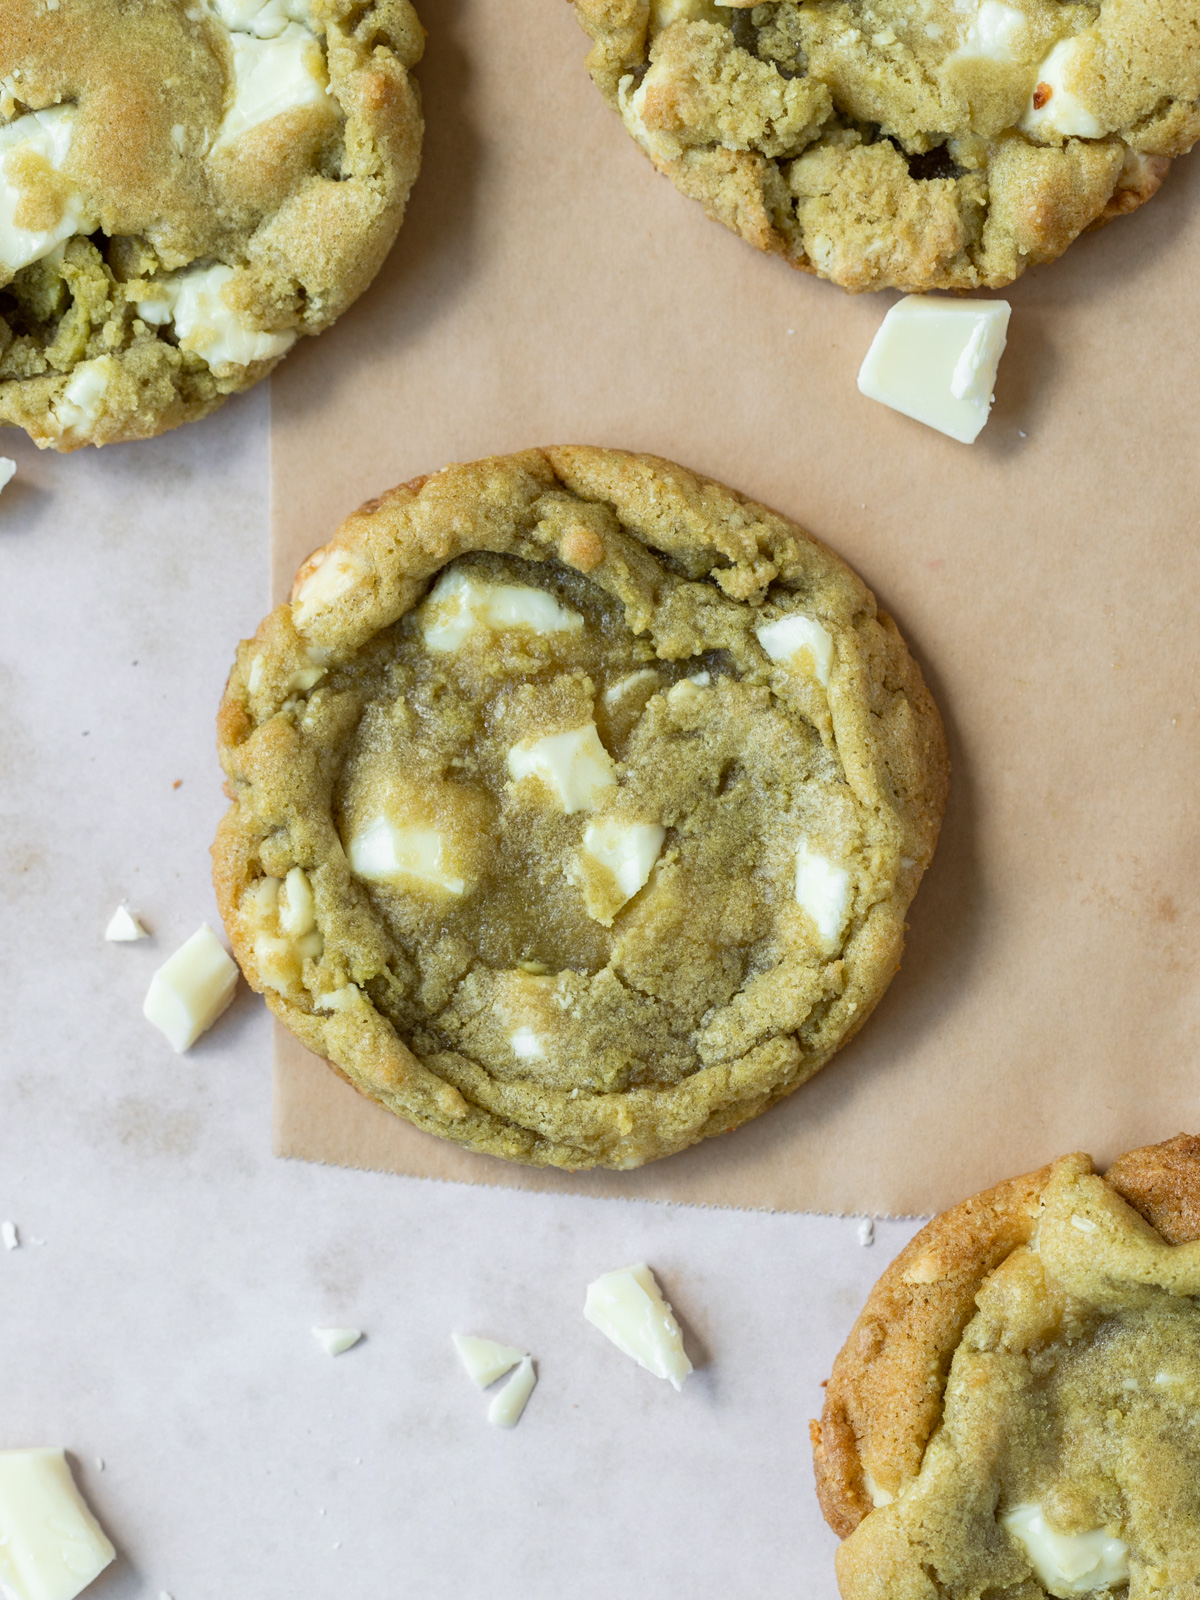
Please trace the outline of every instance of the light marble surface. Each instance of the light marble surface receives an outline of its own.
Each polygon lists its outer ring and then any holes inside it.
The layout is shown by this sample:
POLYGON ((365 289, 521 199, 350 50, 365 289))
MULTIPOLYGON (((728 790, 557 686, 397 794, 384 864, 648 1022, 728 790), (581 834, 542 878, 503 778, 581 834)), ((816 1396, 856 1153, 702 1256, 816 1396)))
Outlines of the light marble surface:
POLYGON ((244 985, 231 1012, 181 1059, 140 1016, 150 972, 214 910, 206 847, 223 806, 212 719, 236 639, 253 628, 266 605, 268 396, 264 387, 202 424, 148 444, 54 458, 8 434, 0 445, 20 470, 0 500, 0 927, 7 1004, 0 1055, 0 1217, 17 1223, 22 1247, 0 1253, 0 1448, 62 1443, 122 1559, 88 1591, 100 1600, 270 1600, 336 1594, 359 1600, 643 1600, 834 1599, 833 1547, 814 1500, 806 1423, 821 1405, 820 1381, 874 1278, 915 1226, 882 1221, 873 1248, 860 1246, 856 1220, 690 1209, 467 1188, 276 1161, 270 1155, 268 1016, 244 985), (631 1364, 581 1318, 585 1284, 602 1271, 645 1258, 680 1312, 697 1372, 680 1395, 631 1364), (493 1430, 449 1343, 452 1329, 528 1346, 538 1360, 540 1382, 516 1431, 493 1430), (126 897, 155 936, 134 946, 103 942, 108 916, 126 897), (364 1342, 331 1361, 309 1330, 330 1323, 364 1328, 364 1342))

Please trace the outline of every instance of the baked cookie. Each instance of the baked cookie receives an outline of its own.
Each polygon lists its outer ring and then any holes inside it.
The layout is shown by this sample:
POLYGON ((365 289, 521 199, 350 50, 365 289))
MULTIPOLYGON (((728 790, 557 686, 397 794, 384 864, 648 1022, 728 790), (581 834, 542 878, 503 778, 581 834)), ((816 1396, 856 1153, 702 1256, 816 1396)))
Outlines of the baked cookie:
POLYGON ((300 335, 321 333, 367 287, 395 238, 418 167, 423 124, 411 69, 422 53, 424 32, 406 0, 0 0, 0 422, 20 426, 40 445, 61 449, 147 437, 201 416, 266 375, 300 335))
POLYGON ((1176 1600, 1200 1590, 1200 1138, 1182 1136, 1122 1156, 1102 1179, 1084 1155, 1073 1155, 967 1200, 927 1225, 882 1275, 834 1366, 821 1422, 812 1424, 818 1491, 826 1519, 845 1540, 838 1553, 838 1583, 845 1600, 1019 1600, 1109 1592, 1176 1600))
POLYGON ((568 446, 451 467, 365 505, 302 567, 292 596, 241 646, 219 716, 219 747, 233 800, 214 845, 217 895, 239 962, 285 1024, 364 1092, 421 1127, 479 1150, 532 1165, 634 1167, 748 1120, 806 1080, 862 1025, 898 967, 907 907, 932 854, 943 809, 948 767, 939 717, 900 636, 856 575, 799 527, 733 491, 653 457, 568 446))
POLYGON ((592 77, 655 166, 717 219, 757 247, 853 291, 999 288, 1031 265, 1057 258, 1083 229, 1134 209, 1158 190, 1171 158, 1187 151, 1200 133, 1200 13, 1195 0, 920 0, 801 0, 797 3, 715 5, 711 0, 573 0, 580 22, 595 42, 587 60, 592 77))

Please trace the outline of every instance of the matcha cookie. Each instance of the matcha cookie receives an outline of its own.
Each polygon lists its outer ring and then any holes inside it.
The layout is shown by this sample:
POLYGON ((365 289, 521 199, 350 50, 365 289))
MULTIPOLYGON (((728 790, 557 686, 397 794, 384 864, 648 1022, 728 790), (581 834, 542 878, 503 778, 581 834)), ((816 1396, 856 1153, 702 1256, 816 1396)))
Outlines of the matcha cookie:
POLYGON ((1200 13, 1195 0, 920 0, 802 0, 792 3, 718 5, 709 0, 574 0, 577 16, 595 43, 587 59, 591 76, 655 166, 717 219, 757 247, 853 291, 997 288, 1014 281, 1029 265, 1054 259, 1085 229, 1134 209, 1156 192, 1173 157, 1188 151, 1200 132, 1200 13))
POLYGON ((974 1197, 932 1221, 880 1278, 833 1368, 821 1423, 812 1425, 818 1489, 826 1519, 845 1541, 838 1553, 838 1583, 845 1600, 1027 1600, 1108 1592, 1176 1600, 1200 1588, 1200 1138, 1184 1136, 1124 1155, 1100 1178, 1085 1155, 1073 1155, 974 1197))
POLYGON ((300 335, 321 333, 367 287, 395 238, 419 163, 422 121, 411 70, 423 51, 423 32, 408 0, 0 0, 0 422, 21 426, 39 445, 63 450, 150 436, 203 415, 267 374, 300 335))
POLYGON ((241 646, 219 717, 220 752, 234 802, 213 846, 218 899, 242 969, 285 1024, 364 1092, 424 1129, 504 1158, 536 1165, 633 1167, 745 1122, 805 1081, 863 1024, 898 967, 908 906, 935 847, 948 774, 940 720, 904 643, 857 576, 799 527, 728 489, 653 457, 571 446, 451 467, 366 505, 301 570, 292 596, 241 646))

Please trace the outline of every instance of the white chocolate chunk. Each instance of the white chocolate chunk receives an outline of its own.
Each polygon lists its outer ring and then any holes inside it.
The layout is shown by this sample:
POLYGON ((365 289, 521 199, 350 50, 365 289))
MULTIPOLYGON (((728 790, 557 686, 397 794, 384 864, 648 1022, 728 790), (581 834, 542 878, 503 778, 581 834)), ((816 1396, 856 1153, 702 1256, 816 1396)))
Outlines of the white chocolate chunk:
POLYGON ((1080 1534, 1062 1534, 1048 1525, 1040 1505, 1031 1503, 1016 1506, 999 1516, 1000 1525, 1023 1547, 1038 1580, 1049 1593, 1067 1600, 1071 1597, 1111 1589, 1126 1582, 1129 1576, 1128 1547, 1125 1542, 1098 1529, 1080 1534))
POLYGON ((398 826, 383 815, 372 819, 349 843, 348 853, 351 869, 357 876, 373 881, 394 884, 412 879, 455 896, 462 896, 466 887, 466 880, 453 870, 447 859, 446 844, 442 834, 435 828, 414 825, 398 826))
POLYGON ((533 1029, 527 1025, 522 1025, 516 1029, 510 1037, 509 1044, 514 1056, 522 1060, 544 1060, 547 1055, 540 1039, 533 1029))
POLYGON ((829 947, 836 945, 848 915, 850 895, 849 872, 812 849, 806 839, 801 839, 796 850, 795 894, 797 902, 813 920, 824 943, 829 947))
POLYGON ((277 902, 279 925, 282 932, 295 938, 310 934, 316 927, 315 903, 311 884, 307 875, 301 867, 293 867, 289 871, 280 889, 277 902))
POLYGON ((589 722, 583 726, 560 734, 547 736, 530 744, 517 745, 510 750, 507 760, 509 774, 517 781, 530 777, 541 779, 553 792, 566 814, 591 809, 606 790, 614 786, 616 780, 612 761, 600 740, 594 722, 589 722))
POLYGON ((864 1469, 863 1474, 864 1485, 871 1499, 873 1506, 877 1508, 893 1503, 896 1498, 894 1494, 878 1485, 869 1472, 864 1469))
POLYGON ((650 13, 650 31, 652 36, 678 21, 693 21, 718 22, 722 19, 716 9, 715 0, 651 0, 650 13))
POLYGON ((581 614, 560 604, 550 593, 529 585, 490 584, 459 570, 444 571, 421 608, 423 638, 427 648, 440 653, 458 650, 473 631, 480 629, 495 631, 525 629, 541 635, 579 632, 584 625, 581 614))
MULTIPOLYGON (((647 882, 661 851, 665 836, 665 829, 657 823, 640 823, 605 819, 586 825, 581 848, 599 865, 610 873, 620 893, 621 906, 634 896, 647 882)), ((619 909, 608 899, 608 905, 612 910, 619 909)))
POLYGON ((658 683, 659 673, 651 668, 644 668, 627 675, 604 690, 602 697, 604 705, 609 708, 615 707, 623 699, 635 689, 640 689, 658 683))
POLYGON ((226 149, 251 130, 284 113, 308 105, 328 105, 328 82, 323 51, 313 35, 301 25, 290 21, 278 34, 265 38, 246 33, 233 33, 230 39, 234 69, 234 97, 224 117, 213 147, 214 151, 226 149))
POLYGON ((16 463, 10 458, 0 457, 0 490, 2 490, 13 477, 16 471, 16 463))
POLYGON ((115 1550, 81 1496, 61 1449, 0 1450, 0 1584, 9 1600, 73 1600, 115 1559, 115 1550))
POLYGON ((53 405, 53 414, 66 438, 89 439, 93 431, 93 425, 105 412, 105 399, 110 382, 118 368, 112 356, 102 356, 81 364, 75 370, 61 397, 53 405))
POLYGON ((366 575, 366 569, 360 558, 347 550, 333 549, 313 558, 313 567, 298 588, 292 602, 293 622, 297 629, 303 629, 320 612, 351 591, 366 575))
POLYGON ((1079 36, 1057 42, 1039 68, 1037 85, 1019 125, 1022 130, 1035 136, 1047 133, 1086 138, 1101 138, 1106 130, 1093 113, 1084 106, 1069 85, 1080 49, 1079 36))
POLYGON ((114 912, 106 928, 104 938, 110 942, 131 942, 148 937, 147 931, 125 905, 121 905, 114 912))
POLYGON ((232 1002, 240 970, 221 944, 212 928, 206 922, 153 976, 143 1009, 145 1017, 162 1031, 177 1052, 184 1052, 215 1023, 232 1002))
POLYGON ((537 1381, 532 1359, 528 1356, 523 1356, 513 1375, 491 1402, 488 1412, 488 1420, 492 1425, 508 1428, 515 1427, 521 1417, 537 1381))
POLYGON ((222 264, 208 268, 198 268, 155 280, 152 295, 136 303, 138 316, 147 324, 160 325, 173 319, 181 348, 201 356, 211 368, 230 365, 245 366, 283 354, 296 341, 296 331, 272 332, 254 328, 243 314, 228 306, 222 292, 235 275, 233 269, 222 264))
POLYGON ((769 658, 775 661, 793 662, 803 652, 807 652, 811 660, 814 674, 823 687, 828 685, 835 654, 833 637, 821 623, 802 613, 791 613, 778 619, 758 625, 755 629, 756 637, 769 658))
POLYGON ((353 1347, 362 1339, 362 1331, 349 1328, 338 1328, 314 1327, 311 1331, 325 1353, 331 1356, 337 1356, 353 1347))
POLYGON ((10 1220, 5 1220, 0 1225, 0 1239, 5 1249, 11 1251, 20 1247, 20 1238, 16 1224, 10 1220))
POLYGON ((684 1350, 679 1327, 648 1266, 643 1263, 604 1274, 588 1286, 583 1315, 625 1353, 654 1375, 669 1380, 678 1391, 693 1368, 684 1350))
POLYGON ((953 301, 932 296, 909 295, 887 312, 858 375, 858 387, 864 395, 967 444, 974 441, 988 419, 999 360, 1005 347, 1010 308, 1006 301, 953 301))
POLYGON ((64 195, 58 220, 46 231, 19 227, 15 219, 27 190, 21 184, 25 164, 42 164, 60 174, 72 141, 76 108, 72 106, 56 106, 43 110, 30 112, 0 126, 0 275, 9 275, 46 256, 77 232, 86 231, 80 195, 70 190, 64 195))
POLYGON ((981 58, 1001 63, 1009 63, 1017 59, 1017 38, 1027 22, 1024 13, 1000 0, 982 0, 955 54, 961 57, 981 58))
POLYGON ((251 33, 260 38, 274 38, 283 33, 291 21, 299 22, 315 34, 318 26, 313 16, 308 0, 209 0, 214 12, 231 32, 251 33))
POLYGON ((528 1356, 526 1352, 488 1339, 452 1334, 452 1341, 468 1375, 479 1388, 484 1390, 528 1356))

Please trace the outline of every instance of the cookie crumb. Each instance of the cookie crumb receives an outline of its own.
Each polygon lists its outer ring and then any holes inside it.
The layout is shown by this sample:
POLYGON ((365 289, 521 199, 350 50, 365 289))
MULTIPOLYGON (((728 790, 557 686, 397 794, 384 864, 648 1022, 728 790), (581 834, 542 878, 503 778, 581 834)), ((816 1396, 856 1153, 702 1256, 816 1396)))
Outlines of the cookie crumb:
POLYGON ((860 1246, 867 1247, 873 1245, 875 1238, 875 1228, 874 1219, 870 1217, 864 1217, 858 1223, 858 1241, 860 1246))

